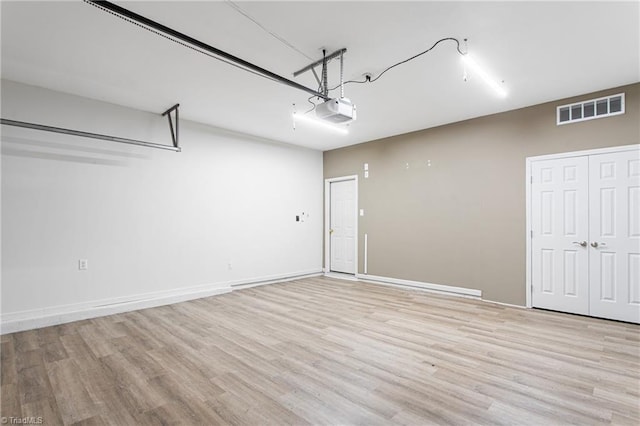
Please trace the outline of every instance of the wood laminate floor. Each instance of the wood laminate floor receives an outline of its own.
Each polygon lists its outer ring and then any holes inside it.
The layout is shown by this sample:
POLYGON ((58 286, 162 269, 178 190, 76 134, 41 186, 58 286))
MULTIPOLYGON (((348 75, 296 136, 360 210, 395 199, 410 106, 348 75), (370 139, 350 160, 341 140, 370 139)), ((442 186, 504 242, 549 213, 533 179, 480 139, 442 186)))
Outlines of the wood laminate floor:
POLYGON ((435 424, 630 424, 640 424, 640 327, 630 324, 506 306, 358 282, 316 278, 252 288, 214 297, 2 336, 1 416, 41 418, 44 424, 142 424, 330 425, 435 424))

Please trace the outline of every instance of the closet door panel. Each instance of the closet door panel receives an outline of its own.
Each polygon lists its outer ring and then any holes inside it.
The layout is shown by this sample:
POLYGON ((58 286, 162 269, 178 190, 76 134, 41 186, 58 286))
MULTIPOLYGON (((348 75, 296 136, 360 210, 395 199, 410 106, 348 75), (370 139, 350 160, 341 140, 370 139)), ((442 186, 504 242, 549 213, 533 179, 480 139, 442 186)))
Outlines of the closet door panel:
POLYGON ((594 155, 589 156, 589 283, 589 314, 593 316, 640 323, 640 150, 615 153, 594 155))

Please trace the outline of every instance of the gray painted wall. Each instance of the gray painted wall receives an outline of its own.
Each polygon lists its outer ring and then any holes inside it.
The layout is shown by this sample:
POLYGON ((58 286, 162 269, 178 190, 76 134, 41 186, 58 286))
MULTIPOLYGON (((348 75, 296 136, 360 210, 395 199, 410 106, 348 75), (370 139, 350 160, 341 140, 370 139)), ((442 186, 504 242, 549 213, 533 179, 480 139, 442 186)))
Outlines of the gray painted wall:
POLYGON ((363 251, 364 233, 368 234, 368 274, 373 275, 482 290, 485 299, 520 305, 525 305, 525 159, 530 156, 640 143, 640 83, 622 87, 416 132, 324 152, 324 178, 359 174, 359 208, 365 209, 365 216, 359 218, 359 253, 358 272, 363 273, 363 251), (626 92, 626 115, 556 126, 556 106, 613 94, 626 92), (369 163, 369 179, 363 179, 363 163, 369 163))

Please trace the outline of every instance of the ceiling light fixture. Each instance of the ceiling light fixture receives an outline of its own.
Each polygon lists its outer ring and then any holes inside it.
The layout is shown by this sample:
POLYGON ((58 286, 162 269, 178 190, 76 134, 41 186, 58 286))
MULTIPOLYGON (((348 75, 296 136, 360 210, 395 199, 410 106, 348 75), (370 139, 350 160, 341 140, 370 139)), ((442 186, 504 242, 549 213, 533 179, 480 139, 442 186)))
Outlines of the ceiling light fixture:
POLYGON ((497 95, 503 98, 507 96, 506 90, 481 67, 475 61, 468 53, 467 53, 462 56, 462 60, 465 67, 464 70, 463 80, 466 81, 468 79, 466 71, 467 67, 471 70, 472 74, 478 75, 489 87, 494 90, 497 95))
POLYGON ((301 121, 321 128, 334 131, 343 134, 348 134, 348 129, 344 127, 340 127, 335 125, 330 124, 329 122, 313 118, 305 114, 298 114, 294 111, 293 116, 294 123, 297 121, 301 121))

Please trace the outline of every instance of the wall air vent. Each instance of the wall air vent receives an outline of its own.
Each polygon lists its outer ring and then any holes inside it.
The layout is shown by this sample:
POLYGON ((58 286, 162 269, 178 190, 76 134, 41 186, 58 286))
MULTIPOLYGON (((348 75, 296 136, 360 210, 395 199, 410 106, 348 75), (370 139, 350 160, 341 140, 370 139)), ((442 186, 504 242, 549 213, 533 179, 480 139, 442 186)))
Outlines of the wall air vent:
POLYGON ((605 97, 557 107, 557 125, 583 121, 610 116, 624 114, 625 112, 625 93, 605 97))

